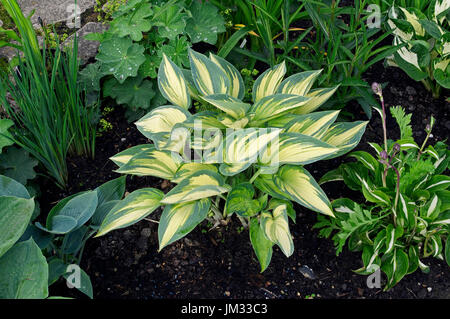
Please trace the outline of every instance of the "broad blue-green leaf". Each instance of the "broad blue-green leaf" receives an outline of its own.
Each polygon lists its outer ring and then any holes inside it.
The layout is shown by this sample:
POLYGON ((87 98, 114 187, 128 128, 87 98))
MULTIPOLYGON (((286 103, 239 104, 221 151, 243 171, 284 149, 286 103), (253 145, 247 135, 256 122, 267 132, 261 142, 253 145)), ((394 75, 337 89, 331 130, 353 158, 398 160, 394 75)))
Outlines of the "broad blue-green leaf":
POLYGON ((156 208, 160 206, 160 201, 164 195, 162 191, 152 188, 144 188, 133 192, 116 204, 106 216, 103 221, 98 232, 95 237, 101 236, 113 230, 129 226, 141 220, 153 212, 156 208))
POLYGON ((210 199, 204 199, 181 203, 173 205, 167 205, 162 213, 158 228, 159 250, 160 251, 166 246, 185 236, 195 228, 200 223, 206 218, 210 208, 210 199))
POLYGON ((11 196, 28 199, 30 198, 30 196, 27 190, 23 185, 11 178, 1 175, 0 176, 0 196, 11 196))
POLYGON ((34 208, 34 200, 8 196, 0 196, 0 257, 7 252, 22 235, 25 231, 30 221, 34 208))
MULTIPOLYGON (((89 276, 83 269, 79 268, 80 282, 79 281, 80 286, 78 287, 75 286, 78 290, 86 295, 91 299, 93 299, 93 289, 91 281, 89 276)), ((70 279, 71 273, 67 271, 64 277, 66 280, 70 279)), ((69 280, 68 284, 71 284, 69 280)))
POLYGON ((0 154, 0 169, 3 169, 3 174, 15 180, 24 185, 26 184, 28 179, 29 180, 36 178, 36 173, 33 168, 38 165, 38 161, 30 157, 30 155, 25 149, 13 147, 9 147, 7 151, 0 154))
POLYGON ((15 245, 4 255, 0 259, 0 299, 45 299, 48 295, 48 266, 46 260, 41 251, 32 239, 27 240, 29 241, 22 242, 15 245))

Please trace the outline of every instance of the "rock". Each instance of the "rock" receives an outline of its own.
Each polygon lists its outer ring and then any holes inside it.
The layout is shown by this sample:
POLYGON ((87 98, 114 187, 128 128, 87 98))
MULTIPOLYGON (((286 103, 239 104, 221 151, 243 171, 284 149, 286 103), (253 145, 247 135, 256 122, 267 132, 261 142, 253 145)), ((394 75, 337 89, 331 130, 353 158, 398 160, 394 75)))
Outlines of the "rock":
POLYGON ((142 228, 141 235, 141 236, 147 238, 151 236, 151 232, 152 233, 150 228, 144 228, 143 230, 142 228))
MULTIPOLYGON (((85 39, 85 35, 92 33, 99 33, 103 32, 107 29, 107 25, 100 23, 93 22, 89 22, 79 30, 77 31, 78 41, 78 55, 82 62, 82 63, 86 63, 92 58, 96 56, 100 43, 96 41, 92 41, 85 39)), ((72 45, 75 36, 73 33, 67 40, 61 44, 66 47, 72 45)))
POLYGON ((306 265, 302 265, 299 269, 299 270, 305 278, 312 280, 318 279, 314 272, 310 267, 306 265))
POLYGON ((411 95, 415 95, 417 94, 416 90, 412 87, 411 86, 407 86, 405 90, 406 90, 407 94, 411 95))
MULTIPOLYGON (((31 18, 33 25, 39 25, 38 20, 39 16, 46 24, 52 24, 66 21, 73 23, 75 19, 71 18, 75 13, 74 0, 57 0, 59 1, 51 0, 17 0, 25 16, 28 16, 35 9, 35 13, 31 18)), ((89 9, 93 8, 96 4, 96 0, 77 0, 78 14, 80 15, 89 9)))

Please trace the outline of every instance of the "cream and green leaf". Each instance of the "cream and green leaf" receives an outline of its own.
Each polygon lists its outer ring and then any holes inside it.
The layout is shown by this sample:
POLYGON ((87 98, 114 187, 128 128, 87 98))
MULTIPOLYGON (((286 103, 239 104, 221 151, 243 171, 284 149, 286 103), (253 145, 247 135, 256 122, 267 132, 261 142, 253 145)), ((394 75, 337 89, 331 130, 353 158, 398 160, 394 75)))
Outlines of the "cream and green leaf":
POLYGON ((278 245, 287 257, 293 254, 294 247, 289 228, 289 217, 295 221, 294 202, 320 213, 333 216, 330 203, 326 195, 303 165, 342 155, 356 146, 365 130, 366 122, 336 123, 339 111, 322 111, 312 113, 332 96, 336 88, 316 88, 314 84, 321 71, 308 71, 292 75, 284 79, 287 70, 284 62, 262 73, 254 83, 251 101, 245 98, 246 89, 240 73, 232 64, 220 57, 211 54, 207 57, 189 49, 190 70, 179 69, 168 57, 164 56, 160 66, 158 80, 161 94, 174 105, 167 105, 154 109, 136 123, 137 129, 154 144, 140 145, 121 152, 110 159, 118 166, 118 173, 161 178, 171 182, 164 193, 150 189, 144 189, 142 194, 134 192, 118 203, 107 218, 98 235, 129 225, 145 217, 159 206, 164 207, 159 223, 158 233, 160 250, 186 235, 206 219, 215 227, 228 223, 230 218, 239 218, 245 225, 250 225, 250 239, 263 271, 268 267, 272 254, 272 245, 278 245), (204 111, 196 113, 191 110, 192 100, 203 106, 204 111), (139 206, 141 200, 147 203, 139 206))

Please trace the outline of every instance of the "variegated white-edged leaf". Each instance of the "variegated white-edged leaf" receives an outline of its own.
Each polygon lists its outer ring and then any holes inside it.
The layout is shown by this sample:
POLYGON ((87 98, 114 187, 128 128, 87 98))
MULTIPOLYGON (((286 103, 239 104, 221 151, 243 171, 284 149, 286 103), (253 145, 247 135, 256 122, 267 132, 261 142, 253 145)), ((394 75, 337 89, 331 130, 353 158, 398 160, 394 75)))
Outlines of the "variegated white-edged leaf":
POLYGON ((374 172, 376 172, 378 167, 379 167, 379 162, 370 154, 366 152, 362 151, 356 151, 351 153, 347 156, 355 158, 365 166, 365 167, 374 172))
POLYGON ((221 129, 208 129, 204 130, 194 130, 194 136, 191 144, 191 148, 195 150, 204 150, 217 149, 222 146, 223 140, 223 135, 221 129))
POLYGON ((143 145, 139 145, 131 147, 117 154, 110 158, 116 165, 120 167, 124 165, 134 156, 143 151, 147 150, 151 148, 154 148, 154 146, 150 144, 141 144, 143 145))
POLYGON ((202 199, 200 200, 166 206, 161 216, 158 228, 159 250, 160 251, 166 246, 184 237, 206 218, 210 208, 210 199, 202 199))
POLYGON ((233 176, 240 173, 244 171, 252 165, 252 162, 247 162, 245 163, 241 163, 229 164, 223 163, 219 166, 219 170, 222 175, 229 176, 233 176))
POLYGON ((301 166, 286 165, 281 167, 277 173, 273 178, 275 184, 281 193, 288 197, 292 200, 310 209, 330 216, 334 216, 331 209, 331 205, 326 195, 311 175, 301 166))
POLYGON ((239 119, 244 118, 246 114, 250 107, 251 104, 245 103, 238 99, 229 95, 223 94, 216 94, 202 97, 205 101, 213 105, 222 111, 233 117, 235 119, 239 119))
POLYGON ((264 123, 290 110, 297 109, 303 105, 308 102, 308 98, 302 96, 286 94, 276 94, 264 97, 259 100, 250 108, 249 113, 253 115, 252 120, 250 125, 255 126, 259 126, 264 123))
POLYGON ((286 132, 293 132, 311 136, 320 139, 326 132, 329 128, 335 121, 340 111, 324 111, 322 112, 317 112, 309 114, 301 115, 294 115, 295 117, 283 127, 286 132))
POLYGON ((139 221, 147 216, 160 206, 160 201, 164 195, 162 191, 152 188, 144 188, 133 192, 116 204, 106 216, 103 221, 95 238, 104 235, 113 230, 129 226, 139 221))
POLYGON ((157 150, 153 147, 139 153, 134 156, 124 165, 119 168, 116 172, 124 174, 130 174, 140 176, 153 176, 171 180, 175 175, 182 162, 181 158, 178 154, 168 151, 157 150))
POLYGON ((226 184, 223 177, 214 171, 208 170, 202 170, 194 173, 180 182, 179 184, 166 194, 161 203, 166 204, 173 204, 187 202, 218 195, 230 191, 230 186, 226 184))
POLYGON ((159 142, 167 140, 168 136, 174 126, 179 123, 186 121, 191 114, 187 111, 179 106, 168 105, 166 106, 161 106, 156 108, 150 112, 138 121, 135 124, 140 132, 145 136, 151 140, 159 142))
POLYGON ((191 101, 187 85, 183 73, 179 67, 174 63, 164 54, 159 68, 158 75, 158 86, 161 93, 166 99, 170 101, 175 105, 179 106, 187 110, 190 107, 191 101))
POLYGON ((230 81, 225 73, 223 69, 210 60, 205 56, 190 49, 189 50, 189 56, 190 62, 193 81, 196 87, 201 95, 226 94, 230 91, 230 81))
POLYGON ((235 130, 242 129, 248 125, 249 119, 248 117, 245 117, 238 120, 226 114, 220 114, 218 118, 221 124, 228 128, 235 129, 235 130))
POLYGON ((227 164, 232 164, 243 165, 249 162, 255 162, 259 153, 263 151, 270 142, 278 138, 281 129, 273 128, 262 129, 256 128, 249 128, 247 129, 236 130, 226 135, 224 142, 224 147, 223 151, 224 155, 224 162, 227 164))
POLYGON ((261 164, 274 166, 275 165, 291 164, 304 165, 312 163, 328 156, 338 151, 339 149, 310 136, 305 135, 298 133, 281 133, 279 139, 271 143, 262 153, 259 160, 261 164))
POLYGON ((437 217, 439 215, 440 211, 441 202, 436 193, 426 204, 425 206, 421 208, 421 216, 424 218, 433 219, 437 217))
POLYGON ((316 70, 314 71, 307 71, 295 74, 285 79, 281 84, 278 90, 279 93, 288 94, 292 94, 305 96, 310 90, 315 81, 319 75, 323 70, 316 70))
POLYGON ((404 8, 400 7, 406 18, 406 19, 413 27, 416 34, 416 35, 420 36, 424 36, 425 35, 425 31, 421 24, 420 25, 419 19, 415 14, 414 12, 411 12, 404 8))
POLYGON ((312 90, 305 96, 309 98, 309 101, 302 106, 293 111, 295 112, 293 113, 300 114, 307 114, 312 112, 317 109, 331 97, 335 92, 338 88, 340 86, 337 86, 333 88, 321 88, 312 90))
POLYGON ((199 171, 202 170, 210 170, 216 172, 218 172, 217 167, 213 165, 200 163, 190 162, 192 163, 186 163, 182 164, 171 181, 171 182, 176 183, 180 183, 180 182, 194 173, 199 171))
POLYGON ((264 231, 264 233, 269 240, 278 245, 283 252, 287 257, 291 256, 294 250, 294 246, 291 234, 290 234, 286 203, 282 205, 279 205, 273 209, 272 213, 268 212, 261 213, 261 227, 264 231))
POLYGON ((272 95, 276 93, 281 83, 286 72, 286 66, 284 60, 283 62, 267 70, 260 75, 256 80, 253 86, 253 93, 252 91, 253 98, 253 102, 256 103, 263 98, 272 95))
POLYGON ((245 88, 243 80, 241 75, 237 69, 230 63, 224 59, 211 53, 210 54, 210 59, 223 70, 228 77, 231 85, 228 94, 237 99, 242 100, 245 94, 245 88))
POLYGON ((202 111, 191 116, 183 123, 185 127, 191 128, 195 131, 210 129, 224 129, 227 127, 220 122, 218 118, 220 114, 216 112, 208 111, 202 111))
POLYGON ((332 158, 340 156, 346 153, 355 147, 356 147, 365 131, 365 129, 368 123, 367 121, 357 121, 355 122, 344 122, 336 123, 332 125, 321 139, 323 141, 340 149, 337 153, 328 158, 332 158))
POLYGON ((200 95, 197 89, 193 80, 191 70, 183 69, 181 69, 182 72, 184 76, 188 90, 189 94, 190 95, 192 99, 199 100, 199 97, 200 95))
POLYGON ((267 126, 269 127, 284 128, 287 124, 295 119, 300 115, 289 113, 285 113, 272 119, 267 122, 267 126))
POLYGON ((254 185, 264 193, 266 193, 275 198, 285 200, 289 200, 289 199, 288 195, 283 193, 275 184, 274 182, 273 175, 267 174, 261 174, 254 180, 254 185))
POLYGON ((162 150, 175 152, 184 155, 186 154, 189 159, 191 155, 190 148, 190 143, 191 131, 182 124, 184 123, 177 123, 173 128, 168 137, 166 142, 161 141, 158 148, 162 150))
MULTIPOLYGON (((386 206, 390 206, 391 202, 389 196, 380 190, 376 189, 371 185, 369 185, 369 182, 362 178, 361 182, 363 194, 366 199, 367 200, 371 202, 378 203, 386 206)), ((393 211, 394 213, 395 215, 395 211, 393 211)))
POLYGON ((428 182, 426 186, 426 190, 431 191, 442 190, 447 189, 450 185, 450 176, 444 175, 434 175, 428 182))

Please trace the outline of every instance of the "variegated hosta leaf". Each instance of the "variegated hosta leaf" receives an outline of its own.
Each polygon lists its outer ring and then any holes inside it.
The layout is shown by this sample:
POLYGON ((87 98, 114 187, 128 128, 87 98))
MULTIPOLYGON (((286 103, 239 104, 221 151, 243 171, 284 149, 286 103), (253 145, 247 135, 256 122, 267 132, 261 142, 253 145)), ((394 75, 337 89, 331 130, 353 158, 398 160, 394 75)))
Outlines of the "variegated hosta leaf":
POLYGON ((210 170, 215 172, 219 172, 218 171, 215 165, 207 164, 191 162, 192 163, 186 163, 181 165, 171 182, 175 183, 179 183, 194 173, 199 171, 202 170, 210 170))
POLYGON ((299 133, 310 136, 320 139, 324 135, 331 125, 337 118, 339 111, 325 111, 321 112, 317 112, 309 114, 301 115, 294 115, 295 117, 283 127, 286 132, 292 132, 299 133))
POLYGON ((161 106, 156 108, 150 112, 138 121, 135 124, 140 132, 145 136, 150 139, 156 142, 166 141, 172 129, 177 123, 181 123, 185 121, 190 115, 190 113, 181 107, 177 106, 167 105, 169 106, 161 106))
POLYGON ((171 180, 175 175, 182 162, 181 157, 174 152, 157 150, 153 147, 139 153, 134 156, 124 165, 119 168, 116 172, 124 174, 130 174, 140 176, 153 176, 171 180))
POLYGON ((255 187, 256 187, 264 193, 268 194, 272 197, 279 199, 289 199, 287 194, 285 194, 275 185, 274 180, 272 175, 266 174, 260 174, 256 179, 254 183, 255 187))
POLYGON ((270 165, 270 166, 287 164, 306 165, 327 157, 337 152, 339 149, 326 143, 325 143, 318 139, 298 133, 281 133, 278 141, 275 141, 266 148, 260 157, 260 163, 266 165, 270 165))
POLYGON ((252 162, 247 162, 245 163, 240 163, 230 164, 222 163, 219 168, 219 170, 222 175, 229 176, 233 176, 238 174, 249 168, 252 164, 252 162))
POLYGON ((230 81, 225 73, 221 67, 220 67, 203 55, 192 50, 189 50, 189 56, 191 68, 192 76, 194 83, 201 95, 226 94, 230 91, 230 81))
POLYGON ((199 100, 199 93, 197 89, 193 80, 191 70, 181 69, 183 73, 185 79, 189 94, 190 95, 192 99, 199 100))
POLYGON ((411 12, 401 7, 400 7, 406 18, 406 19, 413 27, 416 34, 416 35, 420 36, 424 36, 425 35, 425 31, 419 21, 419 19, 415 14, 414 12, 411 12))
POLYGON ((272 119, 267 122, 267 126, 270 127, 283 128, 290 122, 297 118, 299 115, 291 113, 285 113, 272 119))
POLYGON ((230 191, 230 186, 226 184, 223 177, 214 171, 208 170, 202 170, 194 173, 187 178, 183 180, 168 193, 166 195, 161 202, 164 204, 173 204, 187 202, 218 195, 230 191))
POLYGON ((273 243, 267 239, 261 226, 259 222, 258 218, 251 218, 249 228, 250 239, 256 255, 260 263, 261 267, 261 273, 267 268, 270 263, 272 256, 273 248, 272 250, 273 243))
POLYGON ((161 93, 166 99, 170 101, 175 105, 179 106, 187 110, 190 106, 191 101, 187 85, 183 73, 179 67, 174 63, 163 53, 163 58, 159 68, 158 75, 158 85, 161 93))
POLYGON ((323 70, 318 70, 314 71, 308 71, 295 74, 289 77, 282 82, 278 90, 278 93, 287 94, 292 94, 305 96, 309 91, 317 78, 322 71, 323 70))
POLYGON ((240 118, 242 119, 237 120, 230 116, 226 114, 222 114, 218 116, 218 119, 225 127, 237 130, 242 129, 248 125, 249 119, 248 117, 240 118))
POLYGON ((242 100, 245 94, 245 88, 243 80, 241 75, 237 69, 230 63, 224 59, 211 53, 210 55, 210 59, 223 70, 228 77, 231 85, 228 94, 237 99, 242 100))
POLYGON ((204 111, 195 114, 191 116, 183 123, 185 127, 191 128, 195 131, 199 131, 207 129, 224 129, 227 127, 218 120, 220 113, 209 111, 204 111))
POLYGON ((368 123, 367 121, 358 121, 354 122, 343 122, 337 123, 332 125, 326 133, 321 139, 323 141, 340 149, 336 154, 335 154, 327 158, 334 158, 342 155, 346 153, 355 147, 356 147, 365 131, 365 129, 368 123))
POLYGON ((273 128, 261 129, 249 128, 248 129, 236 130, 226 136, 223 150, 224 156, 224 162, 227 164, 232 164, 243 165, 246 163, 254 163, 259 155, 271 141, 278 138, 281 129, 273 128))
POLYGON ((223 94, 217 94, 213 95, 202 97, 205 101, 209 103, 231 116, 235 119, 240 119, 244 117, 250 107, 251 104, 245 103, 238 99, 229 95, 223 94))
POLYGON ((110 158, 116 165, 120 167, 124 165, 134 156, 143 151, 147 150, 151 148, 154 148, 154 146, 149 144, 141 144, 143 145, 138 145, 127 149, 117 154, 110 158))
POLYGON ((210 208, 210 199, 202 199, 200 200, 166 206, 161 216, 158 228, 159 250, 160 251, 166 246, 185 236, 195 228, 200 223, 206 218, 210 208))
POLYGON ((287 257, 291 256, 294 250, 294 246, 291 234, 290 234, 286 203, 278 206, 274 208, 272 213, 264 212, 261 216, 261 226, 267 238, 274 243, 278 245, 283 252, 287 257))
POLYGON ((296 111, 296 109, 300 108, 307 103, 309 99, 305 97, 297 95, 285 94, 275 94, 273 95, 264 97, 250 107, 249 113, 253 115, 252 120, 250 125, 255 126, 259 126, 264 123, 278 116, 287 111, 292 110, 296 111))
POLYGON ((260 75, 256 80, 254 84, 252 93, 253 97, 253 102, 256 103, 263 98, 272 95, 276 93, 281 83, 286 72, 286 66, 284 60, 282 63, 275 66, 267 70, 260 75))
POLYGON ((306 96, 310 100, 307 102, 302 106, 293 111, 295 112, 293 113, 300 114, 307 114, 312 112, 317 109, 331 97, 335 92, 338 88, 340 86, 337 86, 333 88, 322 88, 311 90, 306 96))
POLYGON ((191 144, 191 148, 195 150, 205 150, 216 149, 222 146, 223 140, 223 135, 221 130, 217 129, 208 129, 203 131, 201 130, 194 130, 194 136, 191 144))
POLYGON ((279 169, 278 173, 274 177, 274 184, 278 187, 279 191, 283 193, 292 200, 310 209, 330 216, 334 216, 331 209, 331 205, 326 195, 311 175, 301 166, 285 165, 279 169))
POLYGON ((174 127, 170 133, 166 143, 161 142, 159 149, 175 152, 184 155, 187 153, 187 158, 191 158, 190 141, 191 133, 188 128, 184 127, 183 123, 177 123, 174 127))
POLYGON ((129 226, 139 221, 147 216, 160 206, 160 201, 164 195, 162 191, 152 188, 145 188, 133 192, 117 203, 105 217, 95 238, 104 235, 113 230, 129 226))

